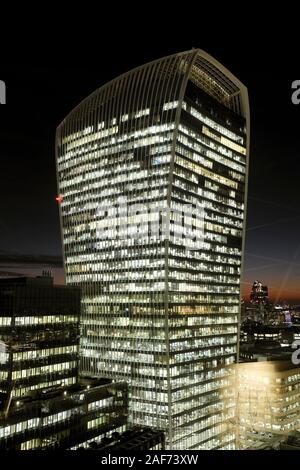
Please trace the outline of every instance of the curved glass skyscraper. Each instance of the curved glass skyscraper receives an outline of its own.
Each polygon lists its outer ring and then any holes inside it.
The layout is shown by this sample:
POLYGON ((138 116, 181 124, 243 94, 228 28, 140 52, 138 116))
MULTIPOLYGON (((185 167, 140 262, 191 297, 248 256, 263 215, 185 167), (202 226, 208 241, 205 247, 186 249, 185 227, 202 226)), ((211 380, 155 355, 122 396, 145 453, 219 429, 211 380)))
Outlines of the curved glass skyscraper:
POLYGON ((234 448, 234 433, 232 427, 234 410, 232 365, 237 357, 241 265, 242 261, 249 134, 249 115, 247 89, 219 63, 201 50, 196 49, 160 59, 133 70, 104 85, 85 100, 70 113, 57 129, 57 169, 64 258, 67 283, 82 286, 82 311, 81 372, 128 381, 130 388, 130 420, 135 423, 166 429, 169 448, 180 449, 234 448))

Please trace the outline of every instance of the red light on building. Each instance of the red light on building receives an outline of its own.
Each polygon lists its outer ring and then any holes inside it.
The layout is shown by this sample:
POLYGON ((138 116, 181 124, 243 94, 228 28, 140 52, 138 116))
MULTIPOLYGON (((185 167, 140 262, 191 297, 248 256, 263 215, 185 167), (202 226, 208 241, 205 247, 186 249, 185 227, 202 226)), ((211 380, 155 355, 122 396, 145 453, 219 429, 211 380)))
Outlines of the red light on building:
POLYGON ((57 195, 59 196, 56 196, 55 200, 56 200, 58 204, 59 202, 59 205, 62 201, 63 197, 61 195, 57 195))

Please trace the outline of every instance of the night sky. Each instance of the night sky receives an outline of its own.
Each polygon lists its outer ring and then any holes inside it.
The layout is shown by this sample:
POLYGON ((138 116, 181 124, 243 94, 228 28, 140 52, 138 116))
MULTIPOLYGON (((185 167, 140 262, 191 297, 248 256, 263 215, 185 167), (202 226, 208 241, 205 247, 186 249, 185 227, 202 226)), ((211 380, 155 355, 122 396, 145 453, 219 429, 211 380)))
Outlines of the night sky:
POLYGON ((257 279, 268 285, 272 299, 300 302, 300 107, 291 103, 291 82, 300 78, 300 62, 295 41, 283 43, 273 30, 273 36, 262 34, 259 41, 236 44, 236 37, 222 36, 222 40, 211 39, 207 34, 196 32, 192 38, 177 34, 165 41, 163 36, 134 40, 128 36, 122 36, 118 44, 92 40, 70 50, 62 45, 58 53, 55 48, 44 51, 43 55, 33 52, 24 58, 21 53, 6 56, 0 67, 0 79, 7 83, 7 104, 0 107, 0 156, 1 160, 0 211, 0 271, 32 274, 39 273, 42 267, 52 266, 57 282, 63 282, 63 272, 60 266, 61 249, 58 210, 56 200, 56 182, 54 149, 55 129, 68 112, 89 94, 110 80, 134 67, 163 56, 197 47, 203 49, 220 61, 249 88, 251 115, 251 142, 245 267, 243 279, 243 294, 247 294, 253 281, 257 279))

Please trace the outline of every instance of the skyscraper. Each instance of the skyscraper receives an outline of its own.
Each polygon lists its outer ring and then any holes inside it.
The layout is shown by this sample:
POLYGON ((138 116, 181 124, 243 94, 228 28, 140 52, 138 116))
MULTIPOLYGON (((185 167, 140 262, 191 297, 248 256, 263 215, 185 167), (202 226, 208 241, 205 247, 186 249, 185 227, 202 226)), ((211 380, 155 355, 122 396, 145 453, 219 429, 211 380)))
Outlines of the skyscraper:
POLYGON ((254 281, 250 295, 250 302, 254 304, 263 304, 263 305, 268 303, 268 288, 267 286, 263 286, 261 282, 259 281, 254 281))
POLYGON ((167 430, 167 447, 177 449, 234 448, 234 433, 231 425, 234 408, 234 399, 231 387, 233 376, 232 365, 237 355, 241 265, 242 261, 249 137, 249 115, 247 90, 229 71, 203 51, 195 49, 157 60, 126 73, 103 86, 86 99, 69 114, 57 129, 57 173, 65 268, 67 283, 82 286, 82 312, 81 367, 83 372, 127 381, 129 385, 129 410, 131 422, 167 430))

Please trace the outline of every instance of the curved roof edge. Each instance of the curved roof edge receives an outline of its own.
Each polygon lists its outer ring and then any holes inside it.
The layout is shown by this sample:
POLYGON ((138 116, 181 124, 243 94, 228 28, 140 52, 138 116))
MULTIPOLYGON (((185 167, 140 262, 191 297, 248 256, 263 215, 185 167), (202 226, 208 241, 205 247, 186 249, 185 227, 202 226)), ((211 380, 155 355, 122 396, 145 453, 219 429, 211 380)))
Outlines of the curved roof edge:
POLYGON ((227 68, 211 55, 200 49, 197 49, 198 52, 200 56, 204 58, 210 62, 214 65, 229 78, 232 82, 236 84, 236 85, 240 90, 244 89, 247 90, 246 86, 230 72, 227 68))
POLYGON ((95 96, 101 90, 111 85, 115 82, 128 75, 134 73, 147 66, 175 57, 182 57, 190 55, 194 55, 194 64, 197 57, 203 58, 217 69, 238 88, 242 99, 242 114, 245 118, 249 117, 248 91, 245 85, 238 79, 224 66, 212 56, 201 49, 193 48, 193 49, 186 51, 168 55, 143 64, 127 71, 102 85, 77 104, 65 117, 57 127, 58 129, 81 107, 95 96))

